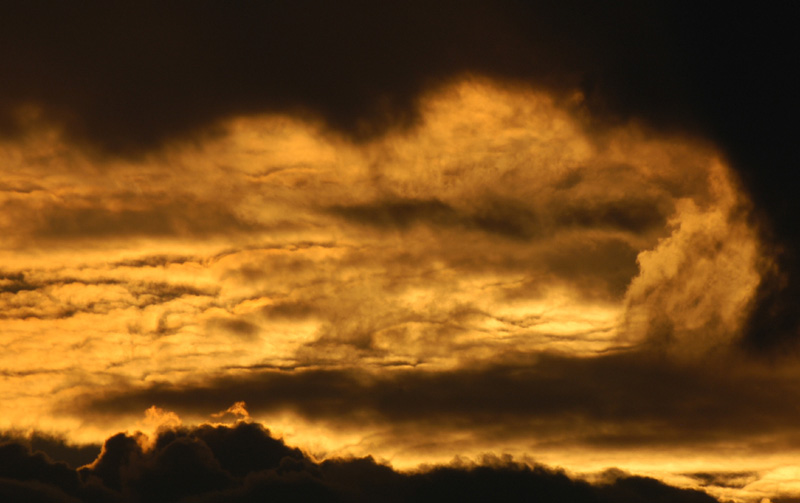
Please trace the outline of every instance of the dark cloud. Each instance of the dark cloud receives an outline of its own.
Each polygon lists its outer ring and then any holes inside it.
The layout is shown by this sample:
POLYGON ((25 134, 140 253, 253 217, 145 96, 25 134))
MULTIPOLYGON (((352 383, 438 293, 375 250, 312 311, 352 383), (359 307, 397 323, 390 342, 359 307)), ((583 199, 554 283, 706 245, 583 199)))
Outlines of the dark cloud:
POLYGON ((543 261, 550 273, 556 274, 560 278, 580 286, 583 294, 588 295, 598 291, 606 292, 619 299, 625 292, 632 278, 639 272, 636 259, 639 251, 626 242, 619 239, 591 239, 587 238, 556 247, 544 253, 543 261))
POLYGON ((10 370, 4 370, 0 371, 0 375, 4 377, 23 377, 39 375, 52 374, 62 374, 66 371, 63 369, 56 369, 34 368, 29 369, 16 371, 10 370))
POLYGON ((333 214, 357 223, 383 229, 405 230, 417 224, 444 227, 456 227, 481 231, 509 238, 524 240, 547 237, 559 232, 576 228, 601 229, 616 229, 637 234, 655 230, 662 231, 666 225, 667 217, 672 209, 671 205, 659 209, 657 202, 633 199, 617 200, 581 200, 565 202, 566 196, 561 194, 546 214, 539 214, 528 204, 502 197, 486 197, 471 209, 461 209, 436 199, 415 199, 393 198, 365 204, 346 206, 334 206, 327 209, 333 214))
POLYGON ((0 496, 5 501, 26 501, 47 503, 114 502, 110 491, 102 487, 82 484, 76 471, 62 463, 54 463, 41 453, 31 453, 24 445, 13 443, 0 445, 0 496))
POLYGON ((35 432, 31 435, 27 436, 17 432, 0 433, 0 443, 15 443, 27 446, 31 451, 44 453, 52 460, 65 463, 71 467, 76 468, 90 463, 96 459, 100 452, 101 445, 72 445, 67 443, 65 439, 41 433, 35 432))
POLYGON ((28 194, 35 191, 43 190, 43 187, 31 182, 20 182, 14 183, 0 182, 0 192, 7 192, 23 194, 28 194))
POLYGON ((540 222, 532 210, 521 204, 499 199, 490 200, 481 207, 473 211, 458 209, 437 199, 413 199, 396 198, 367 204, 347 206, 336 206, 329 208, 329 212, 354 222, 389 230, 405 230, 417 224, 445 227, 455 227, 473 230, 479 230, 504 237, 527 240, 542 234, 540 222))
POLYGON ((617 229, 635 233, 642 233, 655 230, 660 230, 665 227, 669 208, 659 208, 651 201, 645 200, 628 199, 615 201, 590 201, 581 206, 577 205, 568 206, 557 210, 556 218, 559 228, 577 227, 607 229, 617 229))
POLYGON ((220 329, 224 331, 232 333, 239 337, 247 339, 251 339, 257 335, 259 331, 258 325, 249 322, 245 320, 235 319, 213 318, 208 321, 208 325, 209 329, 214 330, 220 329))
POLYGON ((151 281, 152 282, 132 282, 126 286, 139 300, 140 307, 153 304, 164 303, 185 296, 214 296, 219 292, 215 288, 203 289, 189 285, 175 284, 151 281))
POLYGON ((541 466, 517 463, 508 458, 485 457, 482 464, 442 466, 411 473, 400 473, 369 458, 332 459, 319 463, 271 436, 268 430, 257 424, 240 422, 235 426, 203 426, 162 431, 148 448, 142 448, 143 438, 119 434, 107 440, 100 455, 92 465, 75 470, 29 451, 20 444, 0 444, 0 495, 7 501, 62 503, 126 502, 130 503, 183 502, 190 503, 280 501, 402 502, 465 501, 520 501, 610 503, 673 501, 712 503, 717 500, 700 491, 674 488, 652 479, 622 475, 595 485, 569 477, 562 472, 541 466))
POLYGON ((81 503, 78 499, 70 496, 53 486, 36 481, 25 481, 9 480, 0 478, 0 496, 5 501, 22 501, 34 503, 81 503))
POLYGON ((702 486, 714 486, 726 488, 735 488, 740 489, 759 479, 761 475, 757 472, 747 471, 741 472, 702 472, 685 474, 699 481, 702 486))
POLYGON ((133 459, 127 469, 134 473, 123 479, 122 488, 133 495, 135 500, 143 501, 164 502, 178 501, 189 496, 228 489, 233 485, 230 476, 224 471, 208 446, 200 440, 189 437, 179 437, 155 448, 152 454, 141 454, 141 460, 133 459))
MULTIPOLYGON (((423 262, 444 261, 464 271, 509 270, 526 271, 542 283, 546 281, 571 283, 588 296, 619 299, 638 272, 637 255, 668 235, 668 219, 675 216, 677 199, 688 197, 696 198, 701 206, 708 205, 707 182, 698 182, 694 175, 675 177, 677 186, 661 187, 668 174, 652 175, 640 166, 598 163, 574 169, 552 187, 545 181, 520 177, 519 168, 511 169, 508 180, 491 188, 477 187, 478 194, 466 193, 460 197, 402 197, 389 193, 361 203, 330 206, 323 210, 346 221, 392 234, 404 233, 408 243, 417 242, 419 228, 434 229, 439 240, 436 246, 410 261, 407 274, 423 262), (465 238, 464 232, 485 233, 489 241, 481 241, 474 235, 465 238), (446 246, 457 241, 459 246, 446 246), (687 177, 698 185, 687 182, 687 177)), ((399 256, 394 259, 394 268, 405 261, 399 256)))
POLYGON ((367 204, 348 206, 335 206, 328 209, 334 214, 355 222, 382 228, 388 228, 405 229, 416 223, 424 223, 447 226, 457 225, 461 224, 463 219, 457 210, 447 204, 435 199, 424 200, 397 199, 367 204))
POLYGON ((279 320, 300 320, 307 319, 316 315, 319 309, 313 302, 281 302, 266 307, 261 310, 262 315, 268 319, 279 320))
POLYGON ((573 2, 557 6, 530 5, 519 2, 443 2, 434 7, 422 2, 378 6, 357 0, 331 5, 324 2, 261 4, 232 7, 213 2, 111 6, 96 2, 74 6, 43 4, 17 7, 5 17, 2 58, 16 78, 3 85, 3 126, 9 132, 20 125, 16 105, 33 102, 70 126, 70 132, 109 149, 128 150, 156 145, 166 138, 200 128, 223 116, 260 111, 312 112, 330 125, 356 137, 370 136, 415 120, 414 99, 430 85, 467 71, 526 81, 551 87, 584 86, 596 107, 623 116, 645 112, 650 116, 673 121, 692 114, 685 104, 693 75, 680 56, 680 28, 694 34, 674 9, 630 3, 592 8, 573 2))
POLYGON ((175 264, 183 264, 193 262, 200 260, 196 257, 173 255, 152 255, 139 258, 118 261, 112 264, 112 267, 129 267, 133 268, 148 267, 163 267, 175 264))
POLYGON ((15 294, 21 291, 35 290, 41 286, 39 285, 31 283, 25 279, 25 274, 22 272, 15 272, 11 273, 4 273, 0 275, 0 294, 7 293, 15 294))
MULTIPOLYGON (((202 128, 220 117, 267 110, 311 113, 356 136, 370 135, 414 119, 413 100, 428 82, 465 68, 457 42, 471 39, 470 28, 501 24, 489 35, 496 35, 505 22, 487 5, 465 6, 452 1, 432 10, 420 3, 386 8, 353 1, 334 6, 320 1, 301 6, 287 3, 246 5, 233 9, 214 2, 182 3, 166 6, 154 3, 132 7, 111 7, 95 2, 78 7, 43 5, 16 8, 5 18, 3 47, 12 46, 1 55, 17 78, 3 88, 3 127, 12 132, 18 124, 13 108, 22 103, 42 104, 50 114, 69 124, 69 130, 107 149, 129 151, 158 144, 166 138, 202 128), (57 83, 47 76, 59 76, 57 83)), ((503 50, 499 47, 488 51, 497 56, 503 50)), ((505 48, 512 48, 505 36, 505 48)))
POLYGON ((262 371, 195 384, 162 384, 83 396, 78 403, 63 404, 63 408, 97 420, 120 414, 135 416, 153 404, 182 414, 199 415, 226 408, 232 399, 246 401, 251 413, 293 412, 310 421, 355 427, 360 424, 402 427, 413 424, 424 431, 461 429, 536 443, 565 438, 576 445, 601 447, 644 446, 713 446, 720 442, 748 440, 749 449, 768 449, 778 445, 798 445, 800 434, 791 412, 798 394, 792 379, 759 371, 730 373, 720 364, 674 364, 655 354, 632 352, 591 357, 570 357, 544 354, 534 357, 518 357, 517 363, 474 365, 470 368, 436 372, 406 367, 374 373, 364 370, 307 368, 290 371, 262 371))
POLYGON ((629 502, 676 501, 691 503, 698 503, 716 501, 715 499, 700 491, 673 488, 666 486, 654 479, 643 477, 628 477, 617 480, 613 485, 600 487, 601 501, 616 502, 629 502))
POLYGON ((79 313, 101 313, 106 314, 124 305, 140 308, 166 303, 184 296, 213 297, 219 293, 219 288, 200 288, 188 285, 154 281, 127 281, 120 279, 99 277, 87 279, 55 275, 48 277, 40 271, 7 272, 0 275, 0 304, 3 308, 0 319, 23 319, 27 318, 50 319, 58 319, 69 318, 79 313), (122 302, 116 300, 95 296, 90 299, 77 299, 67 295, 65 299, 53 294, 53 290, 62 287, 84 287, 89 288, 97 286, 115 286, 126 290, 133 298, 122 302))
POLYGON ((71 205, 53 205, 38 209, 33 219, 33 238, 62 240, 71 239, 93 239, 147 236, 181 236, 204 237, 222 234, 243 233, 264 229, 259 223, 248 221, 238 216, 223 204, 206 202, 179 196, 168 199, 156 198, 149 200, 143 196, 136 201, 127 201, 123 208, 109 209, 107 201, 91 201, 87 204, 71 205))

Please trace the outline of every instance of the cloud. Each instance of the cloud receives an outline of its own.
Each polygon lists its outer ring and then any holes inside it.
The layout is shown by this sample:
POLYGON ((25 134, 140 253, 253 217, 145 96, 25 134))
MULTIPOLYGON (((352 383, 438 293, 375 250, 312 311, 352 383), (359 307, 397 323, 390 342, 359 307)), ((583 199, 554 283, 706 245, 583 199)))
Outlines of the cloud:
POLYGON ((446 227, 459 227, 467 229, 477 229, 504 237, 520 239, 530 239, 537 234, 537 219, 528 207, 522 204, 516 204, 512 201, 495 200, 489 202, 473 214, 468 214, 438 200, 415 200, 399 199, 383 201, 372 204, 333 207, 329 210, 334 214, 355 222, 382 228, 405 230, 415 224, 423 224, 446 227))
POLYGON ((88 487, 81 484, 77 472, 62 463, 53 463, 42 453, 31 454, 23 445, 11 443, 0 445, 0 495, 11 501, 30 501, 54 503, 70 502, 109 501, 109 491, 99 487, 88 487))
POLYGON ((708 352, 726 348, 733 341, 738 342, 740 329, 745 323, 761 280, 758 269, 761 259, 757 240, 745 216, 738 211, 740 203, 736 194, 726 189, 724 184, 714 181, 712 186, 719 192, 717 205, 704 209, 687 200, 679 201, 671 223, 674 230, 669 237, 661 239, 657 247, 638 254, 639 275, 632 280, 626 294, 626 336, 638 336, 681 356, 692 358, 701 357, 708 352))
POLYGON ((94 463, 76 470, 51 462, 41 454, 32 454, 19 444, 0 445, 0 495, 40 502, 159 502, 163 501, 222 502, 246 502, 270 499, 313 499, 329 501, 440 501, 444 494, 464 501, 501 498, 505 501, 528 501, 532 498, 542 501, 609 502, 640 502, 664 499, 697 502, 713 502, 717 500, 700 491, 674 488, 649 478, 621 475, 613 480, 593 485, 544 466, 515 462, 509 458, 484 457, 481 464, 460 463, 403 474, 370 458, 332 459, 318 462, 270 435, 269 431, 257 423, 238 422, 235 426, 203 426, 163 430, 147 449, 143 449, 138 437, 121 434, 109 438, 94 463))
MULTIPOLYGON (((786 96, 769 58, 757 60, 749 49, 732 58, 729 47, 745 48, 735 29, 712 22, 703 6, 688 15, 670 6, 530 6, 514 1, 428 4, 413 1, 400 7, 356 3, 220 7, 211 3, 133 7, 100 5, 21 7, 0 20, 0 60, 16 78, 0 84, 0 233, 3 405, 0 426, 69 432, 72 440, 96 441, 129 425, 130 417, 155 404, 195 419, 245 399, 257 418, 285 414, 315 425, 302 441, 333 437, 361 453, 409 451, 408 458, 517 445, 517 452, 613 452, 645 446, 721 447, 744 437, 751 452, 798 444, 793 412, 777 396, 793 397, 791 364, 766 371, 744 354, 793 339, 796 259, 795 200, 780 166, 795 155, 794 139, 746 96, 786 96), (771 219, 753 215, 746 188, 771 219), (774 172, 778 203, 769 198, 774 172)), ((186 474, 205 474, 217 500, 267 490, 278 478, 286 488, 305 486, 305 471, 290 480, 267 473, 238 485, 205 440, 187 437, 157 456, 135 453, 148 475, 127 474, 130 493, 146 499, 149 486, 165 481, 175 459, 191 459, 186 474)), ((177 477, 172 499, 193 491, 177 477)), ((122 492, 124 476, 107 482, 122 492)))
POLYGON ((0 432, 0 443, 11 443, 23 445, 33 452, 44 452, 48 458, 56 462, 62 462, 74 469, 90 463, 96 459, 100 452, 101 445, 72 445, 63 438, 37 432, 27 435, 22 432, 12 432, 0 432))
MULTIPOLYGON (((434 227, 457 228, 482 231, 506 238, 525 240, 540 239, 571 228, 612 229, 641 234, 654 230, 662 230, 666 222, 666 217, 653 201, 620 200, 616 201, 564 201, 568 196, 565 190, 557 196, 564 199, 553 201, 549 214, 537 215, 529 204, 511 199, 505 200, 499 197, 486 197, 470 210, 460 210, 437 199, 419 200, 397 198, 360 205, 331 207, 328 211, 351 221, 383 229, 396 230, 406 230, 415 224, 426 224, 434 227)), ((541 200, 536 206, 547 206, 541 200)))
MULTIPOLYGON (((204 142, 226 135, 225 119, 268 113, 300 118, 319 125, 320 134, 332 133, 364 145, 397 132, 412 133, 425 119, 426 96, 468 75, 491 79, 508 88, 543 90, 581 119, 595 141, 601 144, 608 129, 627 123, 642 123, 647 131, 697 136, 718 146, 754 200, 771 264, 762 264, 767 280, 760 283, 747 330, 747 347, 766 349, 797 338, 797 319, 792 306, 798 290, 798 233, 794 217, 798 209, 792 183, 797 154, 791 126, 796 110, 791 106, 797 84, 786 76, 793 54, 791 14, 779 8, 757 13, 735 12, 722 22, 717 9, 708 6, 646 5, 586 6, 579 2, 548 6, 512 1, 445 2, 432 9, 426 2, 371 6, 358 2, 312 2, 301 7, 285 5, 222 6, 213 2, 188 5, 109 6, 95 1, 79 6, 24 6, 7 13, 1 28, 2 63, 14 77, 0 86, 0 129, 6 137, 23 141, 39 130, 66 137, 69 144, 108 154, 142 159, 182 138, 204 142)), ((74 229, 67 224, 78 222, 96 234, 214 234, 221 227, 246 227, 252 222, 225 208, 197 206, 208 218, 207 224, 179 217, 181 209, 167 204, 164 212, 119 207, 117 211, 74 209, 52 214, 43 223, 43 232, 74 229)), ((565 220, 643 230, 669 214, 651 207, 610 203, 587 213, 568 209, 565 220)), ((502 234, 530 236, 530 226, 492 209, 470 222, 502 234)), ((32 194, 30 180, 15 180, 8 182, 14 198, 32 194)), ((6 205, 4 212, 23 222, 14 205, 6 205)), ((34 157, 40 160, 52 157, 53 147, 34 157)), ((448 210, 430 208, 441 220, 448 210)), ((271 165, 259 173, 277 173, 271 165)))
MULTIPOLYGON (((419 1, 401 6, 366 6, 356 1, 332 6, 317 1, 304 8, 272 5, 245 6, 229 9, 207 2, 187 14, 184 6, 113 7, 91 4, 79 7, 20 8, 6 21, 5 39, 20 51, 2 54, 19 79, 4 86, 4 129, 11 132, 24 121, 18 106, 32 103, 69 125, 73 135, 83 135, 110 150, 125 150, 153 146, 168 137, 198 129, 230 115, 267 111, 315 114, 331 125, 356 137, 373 136, 391 127, 414 124, 416 98, 431 86, 468 72, 560 89, 583 86, 596 112, 622 118, 639 115, 668 124, 696 118, 699 98, 712 94, 694 80, 714 73, 694 65, 720 50, 711 44, 695 45, 693 54, 683 43, 704 33, 667 6, 608 6, 586 9, 521 4, 516 2, 445 3, 434 8, 419 1), (68 15, 76 24, 64 27, 59 21, 68 15), (616 21, 619 28, 611 32, 602 28, 616 21), (39 43, 43 34, 58 43, 39 43), (58 74, 58 82, 44 77, 58 74)), ((730 59, 710 60, 712 68, 731 71, 730 59)), ((726 34, 711 23, 705 28, 720 36, 726 34)))
POLYGON ((217 233, 253 232, 259 228, 258 224, 245 221, 233 214, 227 207, 174 198, 170 201, 146 201, 140 196, 133 207, 108 209, 109 200, 95 205, 40 208, 41 220, 34 228, 34 238, 53 240, 63 240, 81 238, 97 239, 130 236, 170 236, 175 235, 204 236, 217 233))
POLYGON ((760 478, 759 473, 755 472, 701 472, 697 473, 692 473, 687 475, 700 481, 703 486, 716 486, 726 488, 742 488, 755 481, 760 478))
MULTIPOLYGON (((416 440, 403 437, 406 428, 425 433, 427 442, 443 452, 450 448, 448 436, 458 431, 473 439, 490 437, 501 443, 512 442, 545 448, 553 443, 574 448, 616 449, 629 447, 694 448, 734 445, 753 453, 767 452, 773 445, 798 446, 800 435, 789 411, 793 392, 792 377, 779 378, 761 370, 729 372, 720 361, 697 365, 671 363, 655 353, 630 352, 585 358, 542 354, 503 364, 474 362, 468 367, 444 371, 405 367, 377 371, 309 368, 284 371, 254 369, 237 377, 221 377, 212 381, 178 384, 158 383, 150 386, 87 394, 74 403, 62 404, 61 410, 100 422, 118 415, 135 416, 151 403, 194 417, 202 417, 212 410, 223 410, 232 397, 246 401, 253 417, 274 417, 289 412, 307 422, 333 429, 360 431, 382 447, 404 444, 408 450, 416 440)), ((472 449, 468 440, 460 448, 472 449)))
MULTIPOLYGON (((406 467, 467 452, 572 453, 583 463, 589 450, 612 454, 639 446, 706 448, 741 434, 758 446, 781 441, 795 446, 791 412, 748 385, 735 348, 759 271, 760 246, 745 201, 717 150, 682 135, 660 135, 635 123, 597 131, 556 95, 472 76, 421 96, 416 126, 358 142, 329 135, 313 122, 273 115, 229 118, 218 135, 196 142, 173 142, 140 158, 93 157, 65 140, 41 133, 1 145, 14 177, 36 181, 42 190, 1 195, 16 214, 0 217, 4 279, 0 282, 4 336, 0 365, 7 382, 0 426, 68 433, 72 441, 95 442, 135 424, 152 405, 174 411, 189 424, 244 400, 253 418, 273 424, 316 453, 384 454, 406 467), (734 382, 753 403, 776 411, 770 421, 730 399, 734 382), (700 364, 711 358, 715 371, 732 367, 729 387, 700 364), (714 344, 702 344, 694 335, 707 326, 714 344), (726 414, 738 415, 756 425, 747 429, 726 414), (706 416, 729 426, 712 431, 706 416), (64 217, 57 227, 45 225, 53 214, 64 217), (238 229, 227 217, 253 225, 238 229)), ((756 375, 765 386, 788 390, 784 380, 756 375)))
POLYGON ((23 271, 7 275, 4 280, 0 279, 0 303, 3 307, 3 313, 0 318, 7 319, 60 319, 88 313, 104 315, 119 309, 130 307, 141 309, 156 305, 165 304, 185 296, 204 297, 213 297, 216 293, 215 289, 202 288, 166 282, 126 280, 125 278, 99 276, 84 278, 61 275, 57 272, 30 271, 27 275, 23 271))

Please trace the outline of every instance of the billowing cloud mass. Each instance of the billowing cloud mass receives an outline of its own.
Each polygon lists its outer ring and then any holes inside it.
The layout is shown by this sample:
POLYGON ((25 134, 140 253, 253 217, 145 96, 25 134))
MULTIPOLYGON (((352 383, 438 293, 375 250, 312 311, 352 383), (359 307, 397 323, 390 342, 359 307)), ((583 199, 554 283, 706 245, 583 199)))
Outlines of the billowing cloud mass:
POLYGON ((107 440, 99 457, 91 464, 74 470, 61 463, 53 462, 40 452, 31 453, 19 444, 0 445, 0 496, 14 500, 50 502, 209 502, 304 501, 439 501, 443 498, 472 501, 500 498, 504 501, 539 501, 612 502, 679 501, 704 503, 717 501, 701 491, 670 487, 652 479, 614 472, 602 473, 594 483, 571 478, 563 472, 506 458, 486 457, 481 465, 461 462, 413 473, 399 473, 371 458, 330 459, 320 463, 274 438, 261 425, 240 422, 235 427, 206 425, 193 428, 162 430, 149 446, 143 446, 144 437, 119 434, 107 440))
POLYGON ((797 371, 797 206, 787 169, 798 157, 775 105, 796 89, 781 76, 785 21, 749 16, 724 25, 709 7, 687 13, 669 5, 537 6, 505 1, 374 6, 357 2, 228 6, 209 1, 162 5, 26 4, 0 17, 0 60, 13 78, 0 79, 0 381, 1 494, 33 501, 250 501, 279 494, 348 501, 439 500, 444 490, 521 499, 535 493, 573 501, 788 501, 800 495, 797 371), (295 448, 271 437, 261 423, 295 448))

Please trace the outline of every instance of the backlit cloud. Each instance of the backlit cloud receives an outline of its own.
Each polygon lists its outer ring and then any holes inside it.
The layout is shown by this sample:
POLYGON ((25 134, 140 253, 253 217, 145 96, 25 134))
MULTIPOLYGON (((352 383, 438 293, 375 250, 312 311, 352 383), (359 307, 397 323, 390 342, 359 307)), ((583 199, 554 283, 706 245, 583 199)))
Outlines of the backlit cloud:
POLYGON ((59 454, 71 469, 9 443, 0 454, 0 488, 6 498, 51 501, 248 501, 284 491, 330 498, 424 500, 454 486, 479 495, 509 487, 558 487, 576 501, 654 500, 659 494, 706 502, 711 497, 666 486, 701 489, 725 502, 776 501, 800 495, 795 397, 800 261, 793 174, 797 159, 790 103, 798 87, 787 76, 790 20, 773 9, 721 17, 715 8, 569 2, 550 7, 512 0, 368 5, 362 2, 267 3, 233 7, 202 1, 137 6, 91 2, 74 5, 24 4, 0 15, 0 61, 9 78, 0 79, 0 427, 8 440, 59 454), (75 471, 76 463, 103 442, 104 452, 91 466, 75 471), (262 422, 297 448, 290 448, 266 434, 262 422), (233 451, 261 461, 238 466, 233 451), (249 452, 241 434, 264 452, 249 452))
POLYGON ((645 501, 659 498, 701 503, 717 501, 701 491, 674 488, 652 479, 616 474, 594 484, 571 478, 562 471, 487 455, 480 466, 462 462, 415 473, 399 473, 371 458, 332 459, 319 463, 270 435, 269 431, 254 423, 239 423, 233 427, 204 425, 193 428, 164 430, 144 448, 140 437, 120 434, 106 440, 100 455, 92 464, 74 470, 61 463, 53 463, 41 452, 31 453, 19 444, 0 444, 0 453, 5 462, 0 465, 0 495, 6 498, 57 503, 81 501, 126 502, 196 501, 201 502, 251 502, 267 498, 336 501, 437 501, 444 494, 461 499, 501 497, 507 501, 526 501, 533 497, 546 501, 645 501))

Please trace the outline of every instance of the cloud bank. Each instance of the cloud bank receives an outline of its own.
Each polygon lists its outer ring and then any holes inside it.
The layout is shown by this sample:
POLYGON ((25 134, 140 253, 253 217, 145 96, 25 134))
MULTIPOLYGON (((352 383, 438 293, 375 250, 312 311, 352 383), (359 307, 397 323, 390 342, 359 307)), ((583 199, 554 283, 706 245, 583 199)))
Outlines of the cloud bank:
POLYGON ((32 453, 19 444, 0 444, 0 495, 7 499, 43 502, 245 502, 270 500, 365 501, 440 501, 444 497, 467 501, 482 501, 499 498, 505 501, 523 501, 634 502, 673 500, 701 503, 718 501, 701 491, 674 488, 652 479, 608 472, 602 481, 593 484, 567 476, 564 472, 533 464, 515 462, 509 458, 486 457, 481 464, 453 464, 411 473, 400 473, 370 458, 334 459, 318 462, 270 435, 269 431, 257 424, 240 422, 235 426, 210 426, 162 430, 150 445, 144 446, 142 436, 119 434, 106 440, 102 452, 94 462, 75 470, 51 460, 41 452, 32 453))

